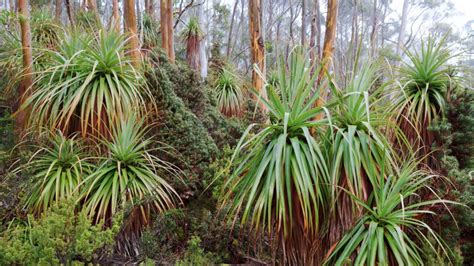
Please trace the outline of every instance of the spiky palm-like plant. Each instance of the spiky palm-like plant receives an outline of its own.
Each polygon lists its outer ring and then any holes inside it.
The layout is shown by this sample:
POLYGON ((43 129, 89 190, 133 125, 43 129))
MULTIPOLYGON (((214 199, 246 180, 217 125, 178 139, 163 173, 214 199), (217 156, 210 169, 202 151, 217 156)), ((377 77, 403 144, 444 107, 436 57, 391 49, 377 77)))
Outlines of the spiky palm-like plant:
POLYGON ((62 29, 54 20, 50 12, 44 9, 40 9, 32 13, 31 17, 32 31, 32 41, 41 49, 55 49, 59 43, 62 36, 62 29))
POLYGON ((413 52, 407 51, 408 61, 401 67, 400 72, 402 76, 401 81, 401 93, 398 98, 396 106, 397 110, 396 120, 400 127, 407 137, 414 149, 418 152, 420 156, 424 156, 428 154, 434 141, 434 134, 428 129, 432 122, 443 116, 446 104, 445 99, 446 90, 450 83, 448 62, 452 57, 449 50, 445 48, 445 37, 438 41, 431 37, 426 41, 422 41, 419 49, 413 52))
POLYGON ((141 114, 145 105, 144 98, 150 95, 148 91, 142 84, 142 76, 132 65, 128 57, 124 56, 126 41, 122 35, 112 32, 101 32, 98 37, 91 39, 87 35, 73 34, 65 38, 61 43, 58 51, 48 51, 48 68, 38 73, 30 96, 25 102, 24 107, 30 107, 29 124, 34 127, 39 128, 45 127, 51 130, 59 129, 66 135, 79 131, 84 136, 108 136, 111 128, 114 124, 125 118, 136 113, 141 114))
POLYGON ((217 107, 219 108, 220 112, 227 116, 237 116, 241 114, 243 106, 243 96, 242 91, 233 73, 225 69, 223 69, 219 74, 217 79, 215 88, 216 92, 217 102, 217 107))
POLYGON ((193 70, 198 71, 200 66, 200 59, 199 54, 201 39, 203 35, 199 25, 199 21, 197 17, 192 17, 188 22, 182 34, 183 37, 186 43, 186 60, 189 65, 193 70))
POLYGON ((359 219, 355 225, 337 244, 329 253, 325 265, 424 265, 420 243, 425 243, 432 248, 434 252, 440 256, 446 255, 448 251, 443 242, 429 226, 419 218, 425 215, 436 214, 426 208, 434 204, 455 203, 450 201, 438 199, 424 201, 416 193, 426 186, 434 176, 424 171, 417 170, 417 164, 408 162, 391 174, 382 173, 371 193, 371 197, 367 201, 363 201, 346 190, 358 203, 364 210, 364 214, 359 219), (435 240, 435 244, 441 247, 442 254, 434 248, 434 244, 428 242, 429 236, 435 240))
POLYGON ((135 217, 130 222, 140 227, 148 223, 150 212, 154 210, 160 212, 172 208, 179 197, 175 191, 164 177, 168 175, 175 176, 179 173, 173 165, 156 157, 152 153, 160 150, 151 148, 152 140, 145 137, 147 129, 144 125, 144 121, 131 117, 120 124, 113 134, 112 140, 103 141, 105 146, 108 150, 108 156, 103 157, 94 172, 85 178, 82 199, 86 210, 91 216, 95 216, 96 220, 109 219, 120 210, 129 207, 133 208, 130 215, 135 217))
POLYGON ((142 48, 146 52, 153 49, 155 47, 161 46, 160 45, 161 41, 160 40, 161 38, 159 33, 156 29, 160 28, 159 27, 159 22, 157 21, 152 17, 147 14, 144 14, 142 23, 139 24, 140 30, 142 34, 141 35, 143 39, 143 43, 142 48))
POLYGON ((276 232, 280 248, 284 251, 284 261, 295 263, 315 263, 317 248, 317 236, 327 216, 327 201, 329 200, 328 183, 329 170, 319 144, 310 134, 310 129, 327 123, 323 120, 312 122, 312 118, 322 109, 312 107, 319 96, 316 92, 313 96, 312 91, 317 75, 312 75, 308 60, 301 53, 296 51, 291 53, 288 69, 282 59, 277 70, 279 95, 272 86, 268 86, 268 101, 260 98, 274 118, 272 124, 262 124, 255 134, 250 133, 257 125, 251 124, 243 135, 231 160, 232 173, 225 183, 222 199, 223 206, 227 206, 231 217, 240 217, 242 225, 249 222, 256 231, 276 232))
POLYGON ((92 167, 90 163, 86 161, 86 155, 82 146, 78 144, 74 138, 68 139, 59 132, 53 135, 49 141, 49 145, 41 147, 31 158, 28 163, 24 165, 24 170, 32 171, 34 175, 32 180, 33 186, 31 193, 27 199, 27 205, 29 209, 35 213, 45 212, 51 205, 56 204, 63 200, 70 198, 75 193, 79 194, 80 184, 84 178, 91 173, 92 167))
POLYGON ((389 122, 389 113, 386 104, 382 103, 384 86, 374 89, 374 85, 377 80, 375 73, 377 65, 373 64, 367 64, 356 70, 345 88, 339 89, 335 83, 331 82, 333 90, 333 105, 330 109, 330 129, 326 133, 324 140, 328 161, 331 171, 330 177, 332 200, 330 204, 332 210, 329 224, 329 243, 335 243, 345 231, 352 227, 353 223, 361 213, 362 210, 351 197, 343 191, 347 190, 361 201, 367 200, 373 188, 372 180, 378 177, 381 170, 390 172, 396 160, 385 132, 393 131, 397 133, 396 127, 389 122))

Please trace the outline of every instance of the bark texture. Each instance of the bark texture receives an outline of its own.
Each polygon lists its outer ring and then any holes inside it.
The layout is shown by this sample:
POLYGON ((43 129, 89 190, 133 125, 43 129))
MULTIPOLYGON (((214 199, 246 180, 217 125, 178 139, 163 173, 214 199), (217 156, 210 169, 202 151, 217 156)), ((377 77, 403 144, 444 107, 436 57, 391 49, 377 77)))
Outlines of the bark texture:
MULTIPOLYGON (((319 74, 318 79, 318 83, 319 85, 323 77, 328 70, 329 66, 330 66, 334 49, 334 45, 336 34, 338 0, 328 0, 328 11, 326 21, 326 29, 324 43, 323 47, 322 62, 322 68, 319 74)), ((325 103, 327 95, 327 89, 321 88, 320 95, 315 105, 319 107, 325 103)), ((325 114, 321 113, 316 116, 317 120, 321 119, 325 114)))
POLYGON ((15 117, 16 121, 16 125, 18 133, 22 132, 26 125, 26 110, 21 108, 20 108, 24 101, 27 95, 28 90, 31 86, 33 82, 33 61, 32 57, 31 36, 31 32, 29 18, 29 13, 28 4, 27 0, 18 0, 17 6, 18 8, 21 33, 22 54, 23 70, 23 77, 20 83, 18 90, 18 111, 15 117))
POLYGON ((134 0, 124 0, 124 24, 125 32, 129 34, 129 40, 128 38, 129 46, 129 53, 131 57, 134 66, 140 66, 140 57, 139 42, 137 32, 137 24, 134 0))
MULTIPOLYGON (((262 0, 248 0, 249 20, 249 24, 251 47, 251 62, 254 67, 252 71, 252 87, 266 100, 266 92, 264 89, 264 84, 263 80, 254 68, 257 67, 264 76, 265 74, 265 55, 264 38, 262 32, 262 0)), ((262 101, 259 101, 259 105, 262 109, 262 110, 266 111, 266 108, 262 101)))

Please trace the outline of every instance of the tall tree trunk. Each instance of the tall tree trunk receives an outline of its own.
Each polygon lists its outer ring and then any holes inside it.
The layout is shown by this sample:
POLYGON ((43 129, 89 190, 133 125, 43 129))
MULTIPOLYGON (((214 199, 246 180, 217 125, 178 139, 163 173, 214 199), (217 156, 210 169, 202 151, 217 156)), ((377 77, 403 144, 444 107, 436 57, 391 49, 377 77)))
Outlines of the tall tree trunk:
POLYGON ((145 11, 146 13, 149 17, 154 19, 155 17, 155 5, 153 1, 154 0, 145 0, 145 11))
POLYGON ((301 45, 304 46, 306 45, 306 19, 307 9, 306 4, 307 4, 306 0, 302 0, 302 17, 301 34, 301 45))
POLYGON ((9 3, 10 11, 13 12, 15 11, 15 7, 14 0, 9 0, 9 3))
POLYGON ((316 17, 317 15, 316 22, 317 31, 316 40, 317 54, 319 59, 321 56, 321 16, 320 7, 320 3, 319 1, 315 1, 316 9, 316 17))
POLYGON ((137 32, 137 22, 135 9, 134 0, 124 0, 124 30, 129 36, 128 42, 129 44, 129 51, 132 61, 133 65, 137 67, 140 65, 140 59, 139 42, 137 32))
POLYGON ((61 20, 62 6, 62 0, 55 0, 55 19, 59 22, 61 20))
POLYGON ((93 12, 98 22, 100 19, 97 4, 97 0, 86 0, 87 5, 87 9, 92 12, 93 12))
MULTIPOLYGON (((254 66, 259 68, 260 72, 265 76, 265 55, 264 38, 262 32, 262 0, 248 0, 249 18, 249 25, 251 45, 251 62, 254 66)), ((252 71, 252 87, 259 93, 262 98, 266 99, 266 92, 264 86, 263 80, 254 68, 252 71)), ((261 100, 259 104, 263 111, 266 111, 266 107, 261 100)))
MULTIPOLYGON (((337 14, 338 4, 338 0, 328 0, 328 9, 326 21, 326 29, 324 43, 323 47, 322 64, 322 68, 318 76, 318 83, 319 85, 323 77, 328 70, 328 66, 330 65, 334 48, 334 44, 336 33, 337 14)), ((320 95, 316 103, 316 106, 321 107, 325 103, 327 95, 327 88, 321 88, 320 95)), ((316 116, 317 120, 321 119, 325 114, 321 113, 316 116)))
POLYGON ((172 0, 161 0, 160 11, 161 28, 162 42, 162 46, 168 56, 170 62, 173 63, 175 62, 174 43, 173 23, 172 22, 173 18, 172 9, 172 0))
MULTIPOLYGON (((201 79, 205 79, 207 77, 208 71, 208 64, 206 50, 206 44, 205 39, 201 39, 201 44, 199 48, 200 68, 201 79)), ((199 24, 203 27, 203 31, 205 26, 204 15, 204 10, 203 5, 199 5, 197 14, 198 12, 199 24)))
POLYGON ((162 43, 162 47, 169 58, 168 43, 168 32, 167 27, 168 29, 167 22, 168 24, 167 14, 167 10, 166 6, 168 2, 168 0, 161 0, 160 5, 160 27, 162 43))
POLYGON ((373 9, 372 25, 371 40, 371 46, 370 55, 373 57, 375 54, 377 43, 377 30, 378 26, 377 7, 377 0, 374 0, 373 9))
POLYGON ((140 0, 135 0, 136 14, 136 16, 139 23, 141 20, 141 15, 140 0))
POLYGON ((145 10, 148 16, 153 19, 155 18, 155 13, 154 15, 155 9, 154 4, 154 0, 146 0, 145 3, 145 10))
POLYGON ((314 71, 316 60, 319 56, 319 54, 316 47, 316 38, 318 29, 317 26, 317 22, 318 16, 317 12, 318 12, 317 8, 318 4, 318 0, 315 0, 312 6, 311 11, 311 17, 310 32, 311 30, 310 36, 310 40, 309 44, 310 48, 310 57, 311 63, 313 66, 313 71, 314 71))
POLYGON ((397 45, 396 55, 400 55, 401 50, 402 48, 405 35, 407 19, 408 14, 409 0, 404 0, 402 11, 402 15, 399 33, 397 45))
POLYGON ((31 36, 31 32, 29 20, 29 12, 27 0, 18 0, 17 7, 18 7, 20 28, 21 28, 21 38, 23 62, 23 68, 22 79, 19 86, 18 91, 19 100, 18 101, 18 111, 16 115, 16 125, 18 133, 21 133, 26 126, 26 110, 22 109, 21 107, 27 95, 27 91, 31 86, 33 82, 33 61, 32 57, 31 36))
POLYGON ((72 8, 70 0, 65 0, 66 10, 71 27, 74 28, 75 26, 74 18, 73 7, 72 8))
POLYGON ((174 42, 174 36, 173 17, 173 0, 167 0, 167 2, 168 2, 166 6, 167 7, 166 14, 167 12, 167 17, 168 23, 167 21, 168 28, 167 26, 168 34, 168 44, 169 58, 171 63, 175 63, 175 59, 174 42))
POLYGON ((227 44, 226 57, 229 58, 231 51, 232 38, 234 25, 235 17, 236 12, 239 1, 240 0, 235 0, 235 3, 233 9, 229 31, 227 44))
POLYGON ((120 32, 120 24, 119 7, 118 0, 112 0, 112 6, 113 8, 112 13, 113 11, 112 16, 113 20, 112 21, 112 25, 117 32, 120 32))

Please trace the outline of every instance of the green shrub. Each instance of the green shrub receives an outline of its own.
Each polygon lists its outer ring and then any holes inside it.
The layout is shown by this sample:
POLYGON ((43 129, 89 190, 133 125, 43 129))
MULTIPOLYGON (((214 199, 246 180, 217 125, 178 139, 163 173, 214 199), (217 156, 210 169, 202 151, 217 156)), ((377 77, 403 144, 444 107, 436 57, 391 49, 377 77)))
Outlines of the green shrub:
POLYGON ((102 255, 109 253, 114 242, 114 237, 118 230, 118 223, 114 224, 111 229, 103 229, 101 224, 93 225, 84 212, 75 213, 74 204, 70 201, 58 207, 55 206, 38 218, 29 215, 26 224, 13 224, 4 232, 0 235, 0 264, 5 265, 17 264, 26 265, 40 264, 44 265, 53 264, 69 264, 75 261, 88 262, 98 262, 102 255))
POLYGON ((177 261, 176 265, 182 266, 193 265, 211 265, 216 263, 213 257, 215 255, 211 253, 206 253, 200 246, 201 242, 200 238, 196 236, 192 236, 190 240, 187 242, 188 246, 184 254, 184 259, 177 261))

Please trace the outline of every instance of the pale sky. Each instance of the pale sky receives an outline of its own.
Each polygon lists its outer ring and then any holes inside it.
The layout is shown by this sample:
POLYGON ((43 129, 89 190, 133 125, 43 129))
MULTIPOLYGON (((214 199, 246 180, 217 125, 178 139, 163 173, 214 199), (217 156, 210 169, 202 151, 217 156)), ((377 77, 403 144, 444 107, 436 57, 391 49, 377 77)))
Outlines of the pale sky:
MULTIPOLYGON (((444 21, 451 24, 456 30, 462 30, 467 21, 474 20, 474 0, 450 0, 454 5, 456 10, 446 19, 444 21)), ((404 0, 393 0, 393 2, 391 5, 393 9, 401 15, 404 0)))

